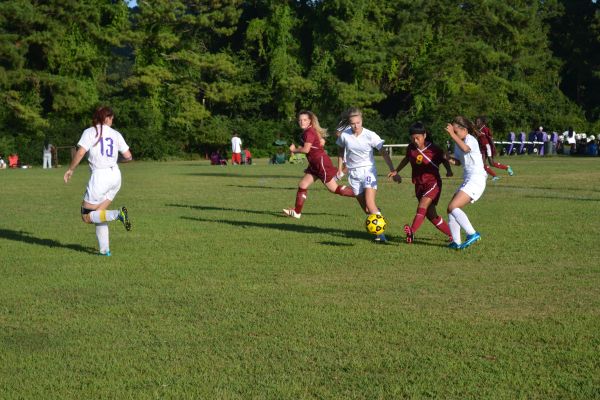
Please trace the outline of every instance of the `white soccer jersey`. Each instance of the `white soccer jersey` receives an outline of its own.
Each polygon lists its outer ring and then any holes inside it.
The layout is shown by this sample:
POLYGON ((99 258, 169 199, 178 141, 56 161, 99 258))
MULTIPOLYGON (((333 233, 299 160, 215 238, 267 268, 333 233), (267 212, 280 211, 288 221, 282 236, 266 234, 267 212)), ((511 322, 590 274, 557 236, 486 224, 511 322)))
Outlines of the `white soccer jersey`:
POLYGON ((466 145, 470 148, 470 152, 464 153, 459 146, 455 144, 454 157, 459 160, 463 168, 463 179, 467 180, 472 177, 480 176, 486 178, 487 174, 484 168, 483 159, 479 147, 478 141, 468 133, 464 141, 466 145))
POLYGON ((353 133, 351 128, 348 128, 342 131, 336 142, 337 145, 344 148, 344 154, 346 166, 350 169, 374 166, 375 162, 373 153, 373 149, 381 150, 384 142, 376 133, 363 127, 361 134, 357 136, 353 133))
POLYGON ((77 145, 88 151, 88 162, 92 170, 109 168, 117 166, 118 154, 125 152, 130 149, 121 134, 117 131, 106 125, 101 126, 97 126, 98 131, 93 127, 85 129, 77 145), (102 136, 98 135, 102 127, 102 136))
POLYGON ((238 137, 233 137, 231 140, 232 148, 232 152, 235 153, 241 153, 241 148, 242 142, 240 138, 238 137))

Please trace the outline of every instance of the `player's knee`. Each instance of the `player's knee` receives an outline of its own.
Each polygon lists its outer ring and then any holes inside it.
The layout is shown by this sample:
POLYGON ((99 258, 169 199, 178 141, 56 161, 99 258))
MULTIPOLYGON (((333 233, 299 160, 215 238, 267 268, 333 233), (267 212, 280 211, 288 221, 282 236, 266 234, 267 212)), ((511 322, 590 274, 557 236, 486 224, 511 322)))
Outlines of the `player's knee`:
POLYGON ((88 224, 92 223, 91 219, 89 214, 95 210, 84 208, 86 207, 81 207, 81 217, 83 222, 88 224))

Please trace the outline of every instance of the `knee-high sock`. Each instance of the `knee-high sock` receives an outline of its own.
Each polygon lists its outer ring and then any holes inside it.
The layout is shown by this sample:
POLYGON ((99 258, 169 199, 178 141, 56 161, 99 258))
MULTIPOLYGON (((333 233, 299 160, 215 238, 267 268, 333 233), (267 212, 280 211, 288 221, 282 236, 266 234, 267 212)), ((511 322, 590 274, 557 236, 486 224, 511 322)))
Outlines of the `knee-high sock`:
POLYGON ((96 223, 109 222, 113 221, 117 219, 119 215, 119 210, 96 210, 98 211, 94 211, 90 212, 90 218, 92 222, 96 223))
POLYGON ((497 162, 495 161, 494 160, 493 165, 494 167, 500 169, 507 170, 508 168, 508 166, 497 162))
POLYGON ((441 216, 437 216, 436 218, 432 219, 430 219, 430 222, 439 230, 448 236, 452 236, 448 225, 443 219, 441 216))
POLYGON ((493 177, 495 177, 497 176, 495 172, 486 164, 484 164, 484 168, 487 173, 493 177))
POLYGON ((303 206, 305 201, 307 197, 307 189, 298 188, 298 189, 296 197, 295 209, 296 213, 300 214, 302 211, 303 206))
POLYGON ((95 223, 96 229, 96 234, 98 242, 99 248, 100 253, 104 254, 109 251, 109 228, 107 222, 101 223, 95 223))
POLYGON ((453 213, 449 213, 448 216, 448 225, 451 232, 452 239, 455 243, 459 244, 463 243, 462 242, 460 234, 460 226, 456 220, 456 218, 451 214, 453 213))
POLYGON ((335 194, 337 194, 341 196, 351 197, 355 197, 353 190, 349 187, 345 186, 338 186, 335 191, 335 194))
POLYGON ((421 208, 419 207, 414 218, 411 227, 411 231, 412 229, 413 233, 417 231, 420 227, 425 219, 426 213, 427 212, 425 208, 421 208))
POLYGON ((469 219, 462 209, 458 208, 455 208, 451 213, 455 218, 457 222, 467 235, 471 235, 475 233, 475 231, 469 219))

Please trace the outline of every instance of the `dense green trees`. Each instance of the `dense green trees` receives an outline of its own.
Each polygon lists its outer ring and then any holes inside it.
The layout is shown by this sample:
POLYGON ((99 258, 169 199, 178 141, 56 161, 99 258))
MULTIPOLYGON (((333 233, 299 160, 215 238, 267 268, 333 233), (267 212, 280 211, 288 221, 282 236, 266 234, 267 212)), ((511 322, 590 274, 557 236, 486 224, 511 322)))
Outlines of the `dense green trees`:
POLYGON ((570 124, 584 130, 592 128, 600 113, 598 84, 600 29, 599 6, 592 0, 497 1, 481 0, 458 2, 447 0, 306 0, 284 1, 262 0, 145 0, 132 10, 121 0, 5 0, 0 3, 0 153, 17 152, 31 163, 39 157, 41 143, 47 136, 58 145, 74 145, 96 105, 109 103, 117 113, 115 124, 125 135, 137 157, 158 158, 226 146, 234 129, 255 150, 267 149, 275 138, 295 135, 294 114, 303 107, 315 110, 325 125, 333 129, 340 111, 352 105, 364 108, 368 125, 391 141, 404 140, 407 125, 419 118, 437 132, 452 115, 488 114, 498 135, 509 130, 527 130, 538 123, 560 131, 570 124))

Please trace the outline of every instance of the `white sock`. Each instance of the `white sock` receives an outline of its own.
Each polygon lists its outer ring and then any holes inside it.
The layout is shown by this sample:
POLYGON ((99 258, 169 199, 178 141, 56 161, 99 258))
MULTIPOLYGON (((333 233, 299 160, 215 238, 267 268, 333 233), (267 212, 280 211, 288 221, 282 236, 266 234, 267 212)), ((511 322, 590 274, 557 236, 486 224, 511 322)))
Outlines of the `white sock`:
POLYGON ((465 213, 459 208, 455 208, 451 213, 456 219, 456 220, 460 226, 465 231, 467 235, 471 235, 475 233, 475 231, 472 225, 471 224, 469 219, 465 213))
POLYGON ((104 223, 96 223, 96 234, 98 242, 99 248, 100 253, 105 254, 109 251, 109 229, 108 225, 105 221, 104 223))
POLYGON ((95 223, 109 222, 113 221, 117 219, 119 215, 119 210, 96 210, 98 211, 94 211, 90 212, 90 220, 95 223))
POLYGON ((456 220, 456 219, 451 213, 449 214, 448 215, 448 225, 451 232, 452 238, 454 243, 458 244, 462 244, 460 233, 460 226, 456 220))

